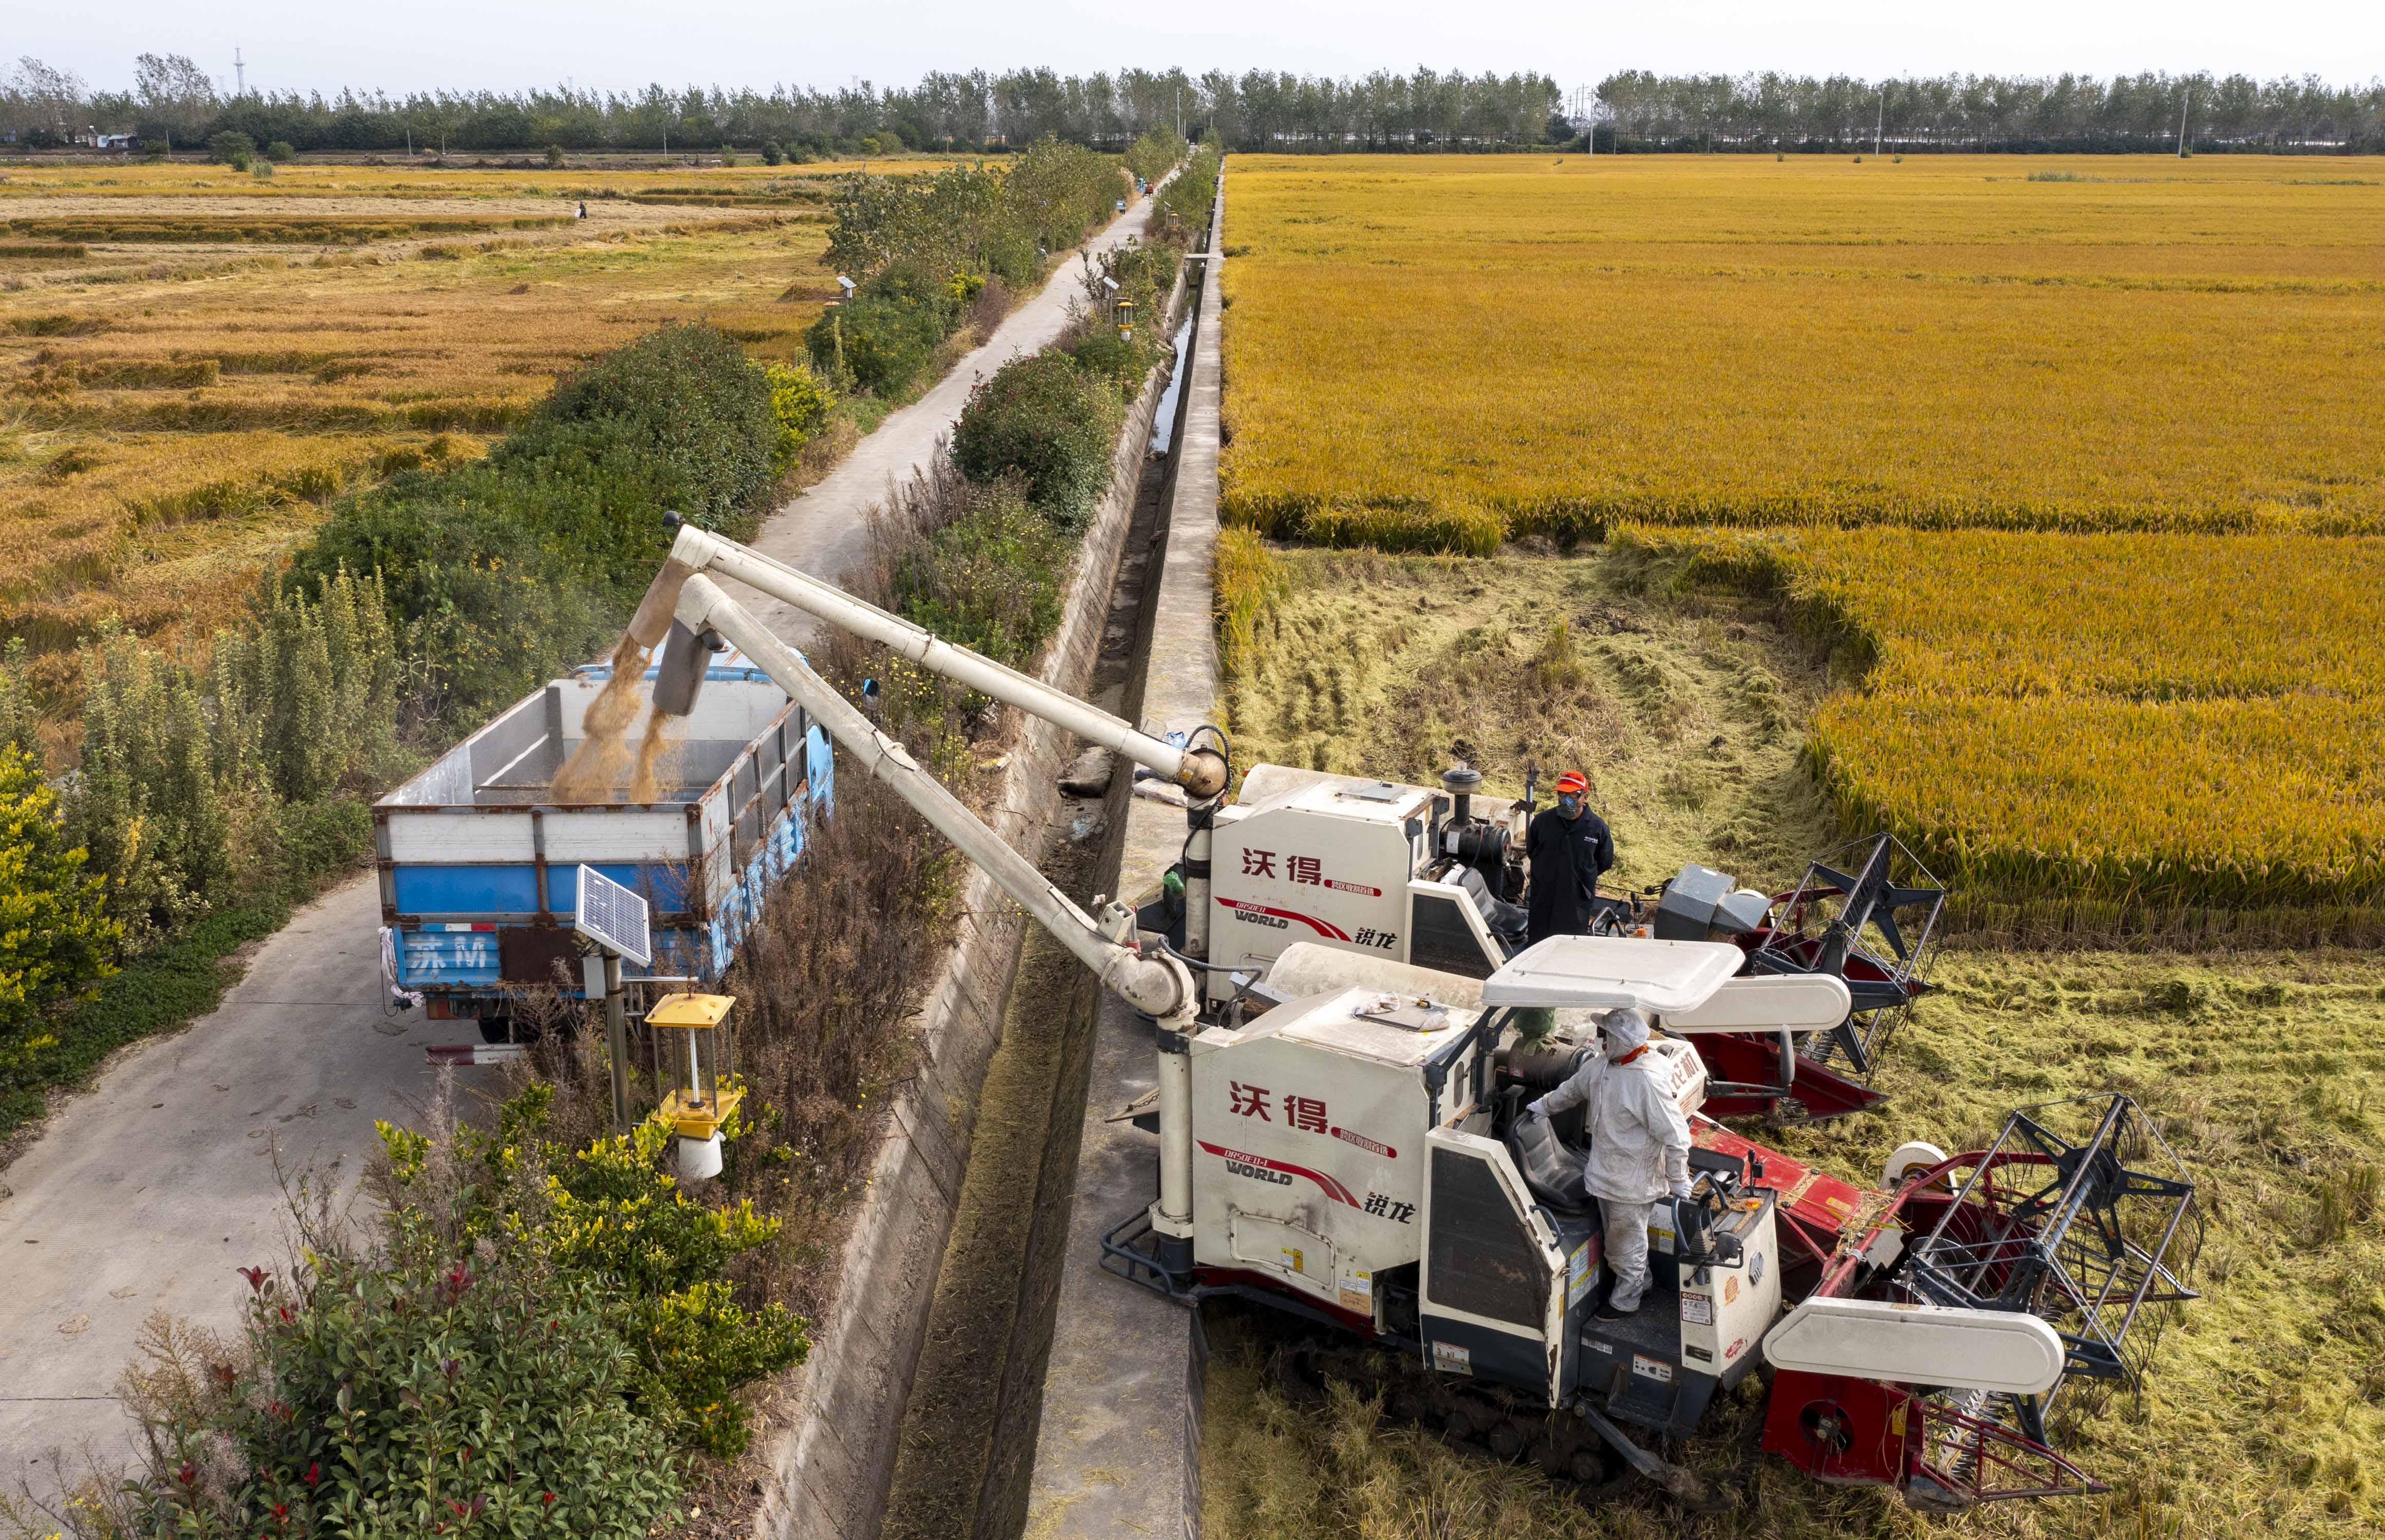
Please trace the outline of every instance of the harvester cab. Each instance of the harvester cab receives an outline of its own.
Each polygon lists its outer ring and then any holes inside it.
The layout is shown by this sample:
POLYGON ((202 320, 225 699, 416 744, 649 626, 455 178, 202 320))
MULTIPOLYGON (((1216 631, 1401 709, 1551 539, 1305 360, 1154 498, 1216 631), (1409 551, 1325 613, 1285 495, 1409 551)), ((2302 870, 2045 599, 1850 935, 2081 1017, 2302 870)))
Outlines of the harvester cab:
MULTIPOLYGON (((1746 1185, 1741 1162, 1700 1151, 1692 1198, 1667 1208, 1651 1240, 1657 1301, 1624 1322, 1593 1320, 1606 1288, 1601 1215, 1581 1183, 1586 1139, 1580 1109, 1544 1121, 1517 1116, 1520 1096, 1555 1085, 1595 1045, 1594 1017, 1609 1007, 1631 1004, 1666 1019, 1739 993, 1780 996, 1778 981, 1737 978, 1738 950, 1713 943, 1561 937, 1535 945, 1484 983, 1471 1003, 1343 982, 1348 966, 1324 948, 1296 945, 1277 958, 1269 982, 1297 995, 1234 1026, 1210 1026, 1192 1039, 1189 1129, 1154 1119, 1164 1144, 1183 1141, 1194 1153, 1190 1266, 1169 1266, 1153 1233, 1154 1214, 1137 1215, 1105 1237, 1106 1266, 1168 1292, 1235 1293, 1410 1349, 1433 1371, 1525 1398, 1541 1412, 1580 1407, 1563 1421, 1565 1469, 1599 1470, 1631 1440, 1595 1426, 1610 1417, 1669 1435, 1692 1432, 1713 1398, 1755 1368, 1757 1344, 1777 1312, 1781 1280, 1772 1191, 1746 1185)), ((1690 1115, 1704 1104, 1706 1070, 1689 1041, 1664 1036, 1649 1044, 1668 1091, 1690 1115)))
POLYGON ((1223 735, 1158 736, 731 542, 686 527, 630 629, 637 648, 660 648, 655 709, 688 712, 714 636, 742 648, 868 772, 917 809, 1155 1030, 1155 1090, 1134 1121, 1159 1135, 1157 1198, 1104 1235, 1104 1266, 1185 1302, 1232 1293, 1346 1333, 1354 1355, 1335 1372, 1381 1380, 1389 1409, 1567 1480, 1600 1484, 1634 1470, 1694 1500, 1707 1489, 1647 1442, 1690 1432, 1717 1396, 1766 1363, 1774 1380, 1762 1446, 1826 1482, 1891 1485, 1919 1508, 2103 1489, 2049 1446, 2048 1410, 2068 1377, 2136 1382, 2156 1306, 2192 1298, 2193 1184, 2127 1096, 2018 1112, 1992 1146, 1954 1156, 1910 1142, 1867 1190, 1753 1143, 1711 1119, 1735 1097, 1770 1106, 1817 1079, 1867 1092, 1812 1065, 1795 1044, 1846 1024, 1862 996, 1875 1012, 1909 1007, 1942 892, 1899 870, 1893 852, 1817 865, 1784 903, 1694 869, 1605 933, 1519 945, 1514 806, 1482 798, 1470 770, 1433 789, 1255 767, 1235 805, 1223 735), (1129 757, 1181 791, 1189 824, 1173 916, 1096 898, 1089 913, 1010 847, 708 575, 731 577, 1129 757), (1580 1188, 1585 1135, 1579 1117, 1519 1121, 1521 1100, 1563 1080, 1595 1045, 1594 1017, 1620 1006, 1648 1011, 1663 1031, 1647 1045, 1692 1127, 1692 1194, 1650 1227, 1655 1306, 1620 1323, 1594 1320, 1606 1283, 1600 1214, 1580 1188), (1737 1043, 1775 1055, 1776 1080, 1728 1080, 1737 1043))

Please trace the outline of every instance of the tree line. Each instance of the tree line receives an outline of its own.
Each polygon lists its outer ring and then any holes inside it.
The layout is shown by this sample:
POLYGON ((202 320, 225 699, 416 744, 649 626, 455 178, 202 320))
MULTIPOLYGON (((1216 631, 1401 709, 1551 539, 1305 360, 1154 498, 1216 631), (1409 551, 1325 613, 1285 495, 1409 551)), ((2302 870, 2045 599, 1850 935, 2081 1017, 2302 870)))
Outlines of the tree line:
POLYGON ((2181 119, 2196 149, 2385 151, 2385 82, 2339 86, 2313 77, 2260 81, 2245 75, 1947 76, 1875 81, 1846 76, 1611 74, 1592 89, 1569 93, 1545 73, 1377 72, 1353 80, 1254 69, 1241 73, 1132 69, 1072 76, 1046 69, 929 73, 914 87, 646 89, 628 94, 556 87, 513 92, 226 92, 185 56, 142 54, 131 91, 102 90, 29 56, 0 84, 0 138, 32 146, 64 145, 96 130, 182 148, 227 131, 304 151, 487 153, 557 147, 572 151, 699 151, 774 144, 812 155, 882 150, 976 150, 1021 146, 1044 138, 1116 149, 1161 128, 1242 151, 1498 150, 1592 141, 1598 150, 1837 149, 1884 141, 1904 149, 2138 151, 2178 148, 2181 119))
POLYGON ((1255 70, 1241 75, 1132 69, 1074 77, 1045 69, 929 73, 913 88, 663 88, 619 94, 556 87, 513 92, 259 92, 228 94, 190 58, 141 55, 131 91, 94 90, 75 75, 28 57, 0 85, 0 137, 37 147, 63 146, 94 131, 191 148, 225 131, 305 151, 487 153, 558 146, 569 151, 692 151, 776 144, 818 154, 882 149, 967 150, 1023 146, 1044 138, 1120 150, 1151 131, 1180 129, 1191 139, 1213 134, 1233 148, 1338 146, 1354 134, 1357 147, 1540 144, 1574 131, 1551 118, 1560 89, 1545 76, 1418 72, 1343 81, 1255 70))
POLYGON ((2067 73, 2048 77, 1954 75, 1872 81, 1841 75, 1819 79, 1767 72, 1736 76, 1666 76, 1625 70, 1597 87, 1600 147, 1662 149, 1835 149, 1882 144, 1907 150, 2177 151, 2182 129, 2191 148, 2205 150, 2385 152, 2385 81, 2334 86, 2314 76, 2261 81, 2244 75, 2142 73, 2104 79, 2067 73))

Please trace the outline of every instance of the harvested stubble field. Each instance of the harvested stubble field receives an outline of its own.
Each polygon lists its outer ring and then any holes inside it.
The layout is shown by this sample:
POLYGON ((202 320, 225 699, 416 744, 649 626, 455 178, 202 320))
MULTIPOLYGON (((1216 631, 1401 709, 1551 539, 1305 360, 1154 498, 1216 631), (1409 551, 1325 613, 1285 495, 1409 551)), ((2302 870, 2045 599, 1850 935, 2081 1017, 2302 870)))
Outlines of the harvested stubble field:
POLYGON ((1503 795, 1521 795, 1528 765, 1538 765, 1543 802, 1559 770, 1581 769, 1591 781, 1590 802, 1616 829, 1618 864, 1612 881, 1641 886, 1662 881, 1692 858, 1710 861, 1760 884, 1786 884, 1830 839, 1827 808, 1799 763, 1803 722, 1828 687, 1821 670, 1782 637, 1763 600, 1718 595, 1685 610, 1618 586, 1605 561, 1484 559, 1293 549, 1271 557, 1279 591, 1257 620, 1245 662, 1227 678, 1223 720, 1242 765, 1265 762, 1433 784, 1454 757, 1474 764, 1503 795))
POLYGON ((1902 164, 1817 158, 1234 157, 1227 237, 1228 515, 1270 534, 1487 552, 1504 532, 1595 533, 1616 520, 1696 523, 1892 522, 1933 527, 2385 530, 2385 415, 2374 410, 2374 382, 2385 366, 2385 178, 2373 162, 2329 166, 2324 182, 2302 160, 1920 157, 1902 164))
MULTIPOLYGON (((1885 1111, 1756 1135, 1850 1179, 1873 1180, 1886 1153, 1907 1137, 1977 1148, 2014 1107, 2122 1089, 2150 1108, 2197 1179, 2207 1229, 2194 1282, 2207 1296, 2167 1321, 2143 1396, 2072 1398, 2057 1419, 2066 1449, 2115 1488, 2103 1497, 1997 1505, 1952 1521, 1924 1520, 1877 1491, 1834 1491, 1767 1462, 1743 1507, 1719 1518, 1692 1517, 1643 1490, 1593 1511, 1552 1489, 1533 1469, 1495 1466, 1457 1454, 1416 1431, 1376 1424, 1376 1408, 1342 1393, 1320 1413, 1280 1396, 1270 1355, 1299 1330, 1254 1313, 1213 1320, 1203 1462, 1205 1533, 1217 1540, 1442 1540, 1446 1537, 1778 1540, 1945 1535, 2066 1540, 2117 1535, 2199 1540, 2374 1534, 2385 1521, 2385 1179, 2376 1150, 2385 1133, 2385 1054, 2375 1041, 2385 973, 2373 953, 2321 950, 2177 956, 1966 950, 1942 956, 1933 995, 1890 1047, 1879 1083, 1892 1097, 1885 1111)), ((1485 559, 1284 552, 1227 699, 1240 757, 1419 775, 1455 751, 1479 753, 1492 792, 1518 792, 1525 757, 1581 758, 1617 837, 1620 878, 1639 884, 1701 856, 1764 885, 1793 871, 1830 823, 1793 757, 1828 682, 1767 599, 1652 587, 1632 553, 1485 559)), ((1751 1392, 1687 1446, 1692 1463, 1720 1473, 1735 1460, 1751 1392)))
POLYGON ((509 172, 320 166, 285 169, 265 182, 217 166, 17 170, 0 176, 0 226, 21 230, 63 221, 105 232, 51 254, 0 260, 0 634, 26 636, 46 672, 64 677, 64 651, 111 617, 145 634, 202 638, 242 602, 262 570, 316 523, 333 495, 411 463, 475 455, 576 362, 672 319, 708 318, 762 357, 793 357, 832 285, 817 266, 827 234, 816 208, 828 168, 509 172), (192 241, 107 240, 134 228, 194 232, 192 241), (301 232, 285 241, 246 239, 242 231, 301 232))

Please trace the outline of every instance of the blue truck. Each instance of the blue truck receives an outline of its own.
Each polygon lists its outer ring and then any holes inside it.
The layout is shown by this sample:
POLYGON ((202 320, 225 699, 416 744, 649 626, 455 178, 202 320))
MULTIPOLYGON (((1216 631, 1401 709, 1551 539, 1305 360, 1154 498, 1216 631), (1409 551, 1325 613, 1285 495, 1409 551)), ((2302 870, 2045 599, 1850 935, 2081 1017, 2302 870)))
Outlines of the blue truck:
POLYGON ((626 977, 685 980, 709 987, 725 972, 772 889, 802 854, 810 818, 830 811, 834 769, 826 734, 764 673, 732 650, 713 659, 693 716, 675 721, 656 801, 557 802, 551 783, 582 740, 588 708, 612 675, 608 664, 587 665, 531 694, 374 805, 386 982, 401 996, 420 996, 431 1019, 477 1021, 489 1042, 506 1041, 522 994, 546 985, 578 997, 583 945, 571 925, 582 863, 647 897, 652 917, 654 958, 626 977))

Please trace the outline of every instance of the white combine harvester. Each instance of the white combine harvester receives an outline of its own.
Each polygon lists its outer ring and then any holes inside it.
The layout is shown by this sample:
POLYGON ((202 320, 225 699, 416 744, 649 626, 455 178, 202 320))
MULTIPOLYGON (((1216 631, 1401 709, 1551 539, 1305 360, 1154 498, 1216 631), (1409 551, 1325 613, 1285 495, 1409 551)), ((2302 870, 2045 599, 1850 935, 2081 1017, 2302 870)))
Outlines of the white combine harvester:
MULTIPOLYGON (((654 703, 666 715, 690 710, 715 636, 763 668, 859 765, 917 809, 1155 1027, 1157 1090, 1135 1118, 1159 1139, 1157 1199, 1105 1237, 1105 1266, 1187 1303, 1231 1294, 1338 1330, 1353 1349, 1334 1371, 1375 1379, 1394 1411, 1567 1481, 1597 1485, 1638 1472, 1694 1503, 1715 1500, 1709 1485, 1651 1446, 1694 1430, 1716 1397, 1754 1372, 1770 1382, 1762 1446, 1827 1483, 1892 1485, 1920 1509, 2104 1490, 2050 1446, 2047 1410, 2072 1378, 2132 1383, 2144 1371, 2146 1308, 2183 1300, 2195 1234, 2192 1183, 2134 1103, 2117 1096, 2016 1111, 1989 1148, 1953 1155, 1915 1141, 1863 1189, 1748 1141, 1704 1114, 1711 1080, 1701 1040, 1781 1041, 1842 1029, 1865 980, 1804 968, 1753 973, 1745 945, 1658 933, 1555 938, 1516 953, 1479 859, 1502 825, 1467 808, 1467 794, 1254 767, 1235 805, 1222 733, 1164 740, 731 542, 686 527, 631 627, 640 646, 663 648, 654 703), (1183 789, 1189 812, 1179 945, 1154 935, 1114 899, 1082 909, 996 836, 706 574, 726 575, 1128 757, 1183 789), (1618 1323, 1594 1320, 1606 1283, 1599 1215, 1581 1192, 1581 1117, 1523 1121, 1517 1109, 1595 1049, 1593 1014, 1618 1006, 1649 1010, 1693 1135, 1694 1190, 1654 1227, 1654 1304, 1618 1323)), ((1897 906, 1878 864, 1841 884, 1848 901, 1897 906)), ((1744 908, 1723 931, 1742 933, 1765 916, 1722 883, 1704 910, 1744 908)))

